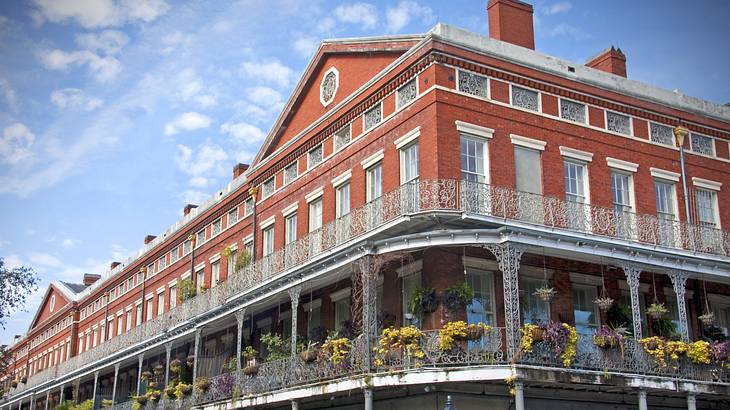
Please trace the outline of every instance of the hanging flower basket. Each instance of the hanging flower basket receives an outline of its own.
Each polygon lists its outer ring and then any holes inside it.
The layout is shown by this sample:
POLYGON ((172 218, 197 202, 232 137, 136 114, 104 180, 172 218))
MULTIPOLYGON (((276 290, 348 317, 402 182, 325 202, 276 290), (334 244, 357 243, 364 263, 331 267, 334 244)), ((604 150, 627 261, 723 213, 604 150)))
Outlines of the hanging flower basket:
POLYGON ((160 376, 163 374, 164 370, 164 366, 162 364, 158 364, 154 366, 153 371, 156 376, 160 376))
POLYGON ((480 322, 481 323, 467 325, 466 332, 466 339, 470 341, 475 341, 481 339, 485 334, 491 330, 491 327, 485 324, 480 322))
POLYGON ((305 349, 299 353, 299 356, 302 361, 306 363, 311 363, 317 360, 317 359, 319 355, 319 351, 316 349, 305 349))
POLYGON ((192 355, 191 355, 186 358, 186 363, 188 367, 192 367, 193 366, 195 361, 195 357, 192 355))
POLYGON ((147 403, 148 399, 149 398, 145 395, 141 395, 135 397, 136 402, 142 406, 143 406, 147 403))
POLYGON ((177 385, 177 389, 181 394, 183 396, 190 396, 192 393, 193 389, 192 385, 188 384, 180 383, 177 385))
POLYGON ((551 287, 544 286, 537 289, 533 293, 534 296, 536 296, 544 302, 549 303, 554 298, 557 293, 552 287, 551 287))
POLYGON ((604 326, 597 330, 593 337, 593 341, 594 345, 600 348, 605 349, 613 349, 619 346, 622 340, 622 336, 617 332, 609 328, 604 326))
POLYGON ((141 373, 141 377, 143 381, 147 381, 151 379, 152 379, 153 375, 152 372, 148 371, 144 371, 141 373))
POLYGON ((607 296, 603 296, 594 300, 594 304, 598 306, 600 310, 604 312, 606 311, 613 305, 614 299, 611 298, 607 296))
POLYGON ((11 380, 11 387, 13 388, 17 388, 18 384, 18 381, 17 380, 13 380, 12 382, 11 380))
POLYGON ((149 381, 148 384, 148 388, 153 389, 155 389, 157 386, 157 382, 153 381, 149 381))
POLYGON ((197 390, 203 393, 207 392, 207 391, 211 385, 211 383, 209 379, 204 377, 199 377, 195 382, 195 386, 197 390))
POLYGON ((182 363, 180 359, 175 359, 170 362, 170 371, 175 374, 177 374, 181 371, 182 367, 182 363))
POLYGON ((666 307, 662 303, 654 302, 647 308, 647 314, 649 314, 651 318, 657 320, 662 318, 668 311, 666 307))
POLYGON ((711 311, 705 311, 702 315, 697 318, 702 322, 703 325, 708 327, 712 325, 713 325, 715 316, 713 312, 711 311))
POLYGON ((165 396, 169 399, 175 399, 176 397, 176 389, 173 387, 169 387, 165 389, 165 396))
POLYGON ((248 376, 254 375, 258 373, 259 367, 258 359, 254 357, 247 359, 246 365, 243 369, 244 374, 248 376))

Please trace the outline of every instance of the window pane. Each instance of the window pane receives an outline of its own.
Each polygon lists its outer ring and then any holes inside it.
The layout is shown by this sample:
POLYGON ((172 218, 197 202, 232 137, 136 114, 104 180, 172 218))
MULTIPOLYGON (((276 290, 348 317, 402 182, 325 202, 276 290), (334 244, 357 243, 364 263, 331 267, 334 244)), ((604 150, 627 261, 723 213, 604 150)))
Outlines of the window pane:
POLYGON ((523 323, 544 324, 548 322, 550 317, 549 310, 549 304, 543 301, 538 297, 534 295, 535 291, 539 288, 543 286, 543 281, 539 279, 525 278, 526 277, 520 278, 520 301, 523 319, 523 323))
POLYGON ((308 168, 311 168, 316 165, 322 162, 323 156, 323 150, 322 145, 320 145, 308 152, 308 168))
POLYGON ((290 244, 296 240, 296 233, 297 217, 296 213, 291 215, 286 218, 286 222, 285 229, 286 230, 285 237, 286 244, 290 244))
POLYGON ((565 183, 566 199, 571 202, 580 203, 586 203, 585 186, 585 165, 566 161, 564 164, 564 171, 565 183))
POLYGON ((714 146, 713 139, 709 137, 693 133, 692 132, 690 142, 691 140, 691 150, 694 152, 700 153, 708 155, 714 155, 714 146))
POLYGON ((568 100, 560 99, 561 118, 580 123, 586 123, 586 108, 583 104, 568 100))
POLYGON ((473 182, 486 183, 486 168, 485 164, 486 150, 486 141, 482 139, 466 136, 461 136, 461 163, 462 179, 473 182))
POLYGON ((661 144, 671 146, 675 146, 673 131, 671 127, 655 123, 650 123, 650 140, 661 144))
POLYGON ((485 98, 488 96, 488 81, 487 77, 472 73, 460 70, 458 73, 459 82, 458 87, 459 91, 478 96, 485 98))
POLYGON ((474 293, 474 298, 471 304, 467 305, 467 317, 468 323, 477 323, 481 322, 492 325, 495 324, 494 311, 494 303, 493 276, 491 272, 484 271, 472 268, 467 268, 466 282, 471 286, 474 293))
POLYGON ((349 143, 351 138, 350 128, 349 124, 334 134, 334 148, 336 152, 349 143))
POLYGON ((631 117, 624 115, 608 111, 606 113, 607 124, 606 125, 607 130, 614 132, 620 133, 626 135, 630 135, 631 131, 630 118, 631 117))
POLYGON ((403 106, 416 99, 417 95, 417 86, 416 81, 417 80, 413 79, 398 89, 396 93, 396 99, 397 107, 399 108, 403 106))
POLYGON ((364 114, 364 131, 368 131, 374 127, 382 121, 382 105, 379 103, 372 108, 364 114))
POLYGON ((716 227, 715 196, 715 192, 701 189, 696 189, 696 204, 698 220, 700 225, 713 228, 716 227))
POLYGON ((341 217, 350 213, 350 183, 346 183, 337 188, 336 217, 341 217))
POLYGON ((539 151, 521 147, 515 147, 515 157, 516 189, 519 191, 542 194, 540 153, 539 151))
POLYGON ((382 163, 377 164, 367 170, 367 198, 366 198, 368 202, 378 198, 382 195, 382 163))
POLYGON ((512 86, 512 104, 519 107, 534 111, 538 111, 539 107, 538 98, 538 92, 533 90, 523 88, 515 86, 512 86))
POLYGON ((309 231, 311 232, 321 228, 322 224, 322 202, 320 198, 318 200, 311 202, 309 206, 309 231))
POLYGON ((402 150, 401 154, 402 162, 401 166, 403 178, 402 183, 406 183, 414 180, 419 177, 418 150, 418 144, 414 144, 402 150))

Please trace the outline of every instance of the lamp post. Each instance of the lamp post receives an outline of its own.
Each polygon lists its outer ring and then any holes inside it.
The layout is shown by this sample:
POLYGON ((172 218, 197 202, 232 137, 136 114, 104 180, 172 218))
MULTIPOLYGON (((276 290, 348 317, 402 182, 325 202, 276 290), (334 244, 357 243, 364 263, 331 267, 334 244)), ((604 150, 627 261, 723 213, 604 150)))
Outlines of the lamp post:
POLYGON ((189 235, 188 239, 191 243, 191 252, 190 263, 191 271, 190 269, 191 275, 191 280, 196 289, 198 288, 197 279, 194 269, 194 256, 197 237, 193 234, 192 234, 190 235, 189 235))
POLYGON ((447 394, 447 397, 445 405, 444 410, 456 410, 456 407, 454 406, 451 394, 447 394))
POLYGON ((686 218, 686 222, 691 224, 692 222, 690 218, 689 201, 687 184, 686 180, 685 165, 683 144, 685 138, 689 133, 685 127, 679 125, 673 129, 673 133, 677 144, 679 148, 680 155, 681 173, 684 197, 685 212, 686 218))

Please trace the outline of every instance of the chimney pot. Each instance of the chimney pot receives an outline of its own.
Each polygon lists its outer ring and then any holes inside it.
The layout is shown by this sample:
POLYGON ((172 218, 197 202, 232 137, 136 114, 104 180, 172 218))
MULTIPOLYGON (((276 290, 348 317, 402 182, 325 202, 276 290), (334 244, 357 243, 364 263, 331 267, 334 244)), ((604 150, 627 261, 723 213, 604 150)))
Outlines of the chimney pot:
POLYGON ((110 267, 111 270, 115 269, 117 266, 121 265, 121 262, 116 261, 112 261, 114 262, 111 262, 110 267))
POLYGON ((146 235, 144 239, 144 244, 146 245, 148 244, 156 238, 156 236, 154 235, 146 235))
POLYGON ((198 205, 191 204, 187 204, 184 208, 184 215, 187 216, 193 208, 194 209, 198 207, 198 205))
POLYGON ((248 164, 239 163, 234 166, 233 171, 233 179, 235 179, 242 175, 249 167, 249 164, 248 164))
POLYGON ((97 281, 101 278, 101 275, 96 274, 92 274, 86 273, 83 277, 83 284, 88 287, 97 281))
POLYGON ((596 69, 626 78, 627 77, 626 62, 626 57, 620 48, 616 48, 611 46, 590 59, 585 65, 588 67, 596 69))
POLYGON ((489 0, 487 7, 489 26, 489 36, 494 39, 511 43, 516 45, 534 50, 533 8, 532 5, 516 0, 489 0))

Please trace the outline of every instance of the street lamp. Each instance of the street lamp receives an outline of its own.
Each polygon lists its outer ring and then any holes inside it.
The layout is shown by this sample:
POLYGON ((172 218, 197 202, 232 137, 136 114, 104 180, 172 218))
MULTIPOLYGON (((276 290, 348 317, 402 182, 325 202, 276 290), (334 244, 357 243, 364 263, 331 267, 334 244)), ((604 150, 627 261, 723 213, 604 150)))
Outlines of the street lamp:
POLYGON ((456 408, 453 403, 452 398, 453 397, 449 394, 448 393, 445 405, 444 410, 456 410, 456 408))
POLYGON ((690 218, 689 201, 685 169, 684 151, 683 147, 684 139, 689 133, 685 127, 679 125, 673 129, 673 133, 675 138, 676 143, 679 147, 681 168, 681 175, 683 187, 686 222, 688 223, 692 223, 690 218))

